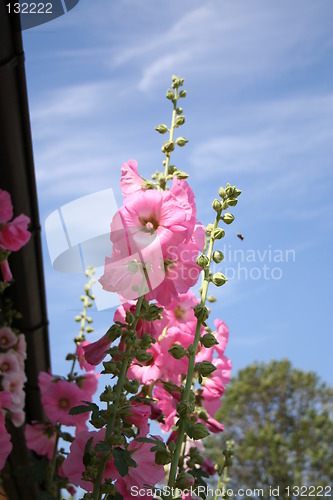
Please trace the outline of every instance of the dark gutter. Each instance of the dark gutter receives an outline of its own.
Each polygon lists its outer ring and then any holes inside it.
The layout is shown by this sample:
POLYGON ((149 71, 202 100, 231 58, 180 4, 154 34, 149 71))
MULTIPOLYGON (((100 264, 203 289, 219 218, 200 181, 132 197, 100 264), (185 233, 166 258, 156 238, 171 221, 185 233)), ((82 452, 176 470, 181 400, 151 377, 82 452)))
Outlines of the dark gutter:
MULTIPOLYGON (((0 6, 0 187, 11 194, 15 216, 23 213, 30 217, 31 221, 30 229, 32 233, 29 243, 18 252, 10 256, 9 263, 15 280, 10 288, 10 293, 16 309, 22 314, 22 318, 13 325, 25 334, 27 343, 27 351, 26 370, 28 381, 26 385, 26 421, 37 420, 43 417, 43 413, 38 386, 38 373, 50 367, 50 360, 47 315, 39 217, 29 114, 22 38, 18 17, 9 15, 6 6, 7 1, 1 0, 0 6)), ((3 472, 4 488, 10 500, 36 500, 38 496, 38 487, 27 485, 27 480, 13 475, 15 468, 27 464, 29 453, 25 445, 23 429, 12 427, 13 451, 3 472)))

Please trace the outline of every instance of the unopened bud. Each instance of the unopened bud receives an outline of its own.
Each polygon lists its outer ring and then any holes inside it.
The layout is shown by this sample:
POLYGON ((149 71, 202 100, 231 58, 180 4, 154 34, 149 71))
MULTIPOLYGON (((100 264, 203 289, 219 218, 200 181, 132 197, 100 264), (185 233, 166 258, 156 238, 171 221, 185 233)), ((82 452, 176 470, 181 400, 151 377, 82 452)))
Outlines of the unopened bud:
POLYGON ((187 489, 192 485, 194 484, 194 477, 190 474, 186 472, 180 472, 177 477, 176 481, 175 482, 175 487, 178 488, 183 491, 183 490, 187 489))
POLYGON ((238 202, 237 198, 231 197, 230 198, 226 198, 228 199, 226 200, 229 206, 236 206, 238 202))
POLYGON ((224 222, 229 225, 230 224, 234 221, 234 216, 230 213, 225 213, 222 217, 223 222, 224 222))
POLYGON ((224 199, 226 196, 226 192, 224 188, 222 187, 221 186, 218 192, 219 196, 224 199))
POLYGON ((78 316, 74 316, 76 317, 74 318, 76 322, 80 322, 81 320, 81 316, 80 315, 76 315, 78 316))
POLYGON ((185 90, 181 90, 179 93, 179 98, 185 98, 187 94, 187 91, 185 90))
POLYGON ((173 151, 174 151, 175 145, 173 141, 166 141, 162 147, 162 152, 165 153, 169 153, 173 151))
POLYGON ((183 114, 182 116, 178 116, 175 121, 175 126, 177 127, 182 126, 185 122, 185 117, 183 114))
POLYGON ((222 204, 221 203, 218 199, 214 199, 213 203, 212 201, 212 206, 215 211, 217 212, 221 212, 222 208, 222 204))
POLYGON ((178 170, 173 174, 179 179, 184 179, 188 178, 189 175, 186 172, 178 170))
POLYGON ((183 358, 186 354, 186 351, 184 347, 180 345, 176 345, 169 349, 168 351, 173 357, 174 358, 178 360, 183 358))
POLYGON ((218 342, 214 335, 211 333, 206 333, 201 339, 201 344, 205 346, 203 347, 209 348, 213 346, 218 344, 218 342))
POLYGON ((225 236, 225 232, 224 229, 220 228, 216 228, 213 233, 213 238, 218 240, 223 238, 225 236))
POLYGON ((203 376, 207 376, 214 372, 216 369, 216 368, 211 362, 207 361, 203 361, 195 364, 195 370, 198 371, 199 374, 203 376))
POLYGON ((177 115, 181 115, 183 113, 183 109, 181 107, 177 107, 176 110, 175 109, 177 115))
POLYGON ((214 274, 212 278, 212 282, 218 287, 224 285, 227 281, 227 280, 226 276, 219 272, 218 272, 214 274))
POLYGON ((176 142, 177 145, 181 147, 185 146, 188 141, 188 140, 183 137, 178 137, 175 142, 176 142))
POLYGON ((217 301, 216 297, 212 296, 214 295, 209 295, 207 298, 208 302, 213 303, 217 301))
POLYGON ((237 197, 241 195, 242 191, 242 190, 235 188, 234 191, 234 196, 237 197))
POLYGON ((147 351, 142 350, 138 350, 135 355, 136 359, 141 362, 145 362, 149 361, 153 358, 152 354, 147 352, 147 351))
POLYGON ((224 258, 224 256, 222 252, 218 250, 213 253, 213 259, 215 263, 221 263, 224 258))
POLYGON ((207 225, 206 229, 206 233, 209 234, 213 231, 214 228, 213 223, 212 225, 211 223, 207 225))
POLYGON ((170 463, 171 461, 171 453, 166 450, 160 450, 155 453, 155 460, 156 464, 161 465, 166 465, 170 463))
POLYGON ((175 96, 174 92, 170 89, 168 89, 166 93, 166 98, 170 100, 174 100, 175 96))
POLYGON ((161 124, 157 126, 156 125, 155 130, 161 134, 163 134, 167 132, 168 131, 168 127, 164 124, 161 124))
POLYGON ((202 268, 204 268, 209 264, 209 260, 207 256, 203 254, 199 255, 196 261, 197 264, 202 268))
POLYGON ((191 429, 192 437, 194 440, 198 440, 202 439, 206 437, 210 434, 208 430, 202 423, 198 422, 194 424, 191 429))

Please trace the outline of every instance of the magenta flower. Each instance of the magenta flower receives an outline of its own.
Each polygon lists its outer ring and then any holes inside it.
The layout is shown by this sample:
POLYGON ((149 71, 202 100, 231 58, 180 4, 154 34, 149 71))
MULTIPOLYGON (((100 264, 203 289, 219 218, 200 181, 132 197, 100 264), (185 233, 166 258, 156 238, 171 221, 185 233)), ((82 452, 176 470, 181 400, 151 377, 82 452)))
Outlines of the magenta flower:
POLYGON ((0 247, 3 249, 13 251, 17 251, 29 241, 31 234, 27 228, 30 221, 28 217, 23 214, 21 214, 12 221, 4 225, 0 230, 0 247))
POLYGON ((144 437, 148 434, 149 428, 148 420, 151 415, 151 409, 150 405, 135 402, 131 402, 131 406, 130 408, 131 414, 125 418, 126 420, 137 427, 138 431, 138 436, 144 437))
POLYGON ((106 351, 110 348, 111 342, 108 338, 107 333, 96 342, 87 344, 83 346, 83 350, 85 359, 89 364, 95 366, 102 362, 106 355, 106 351))
POLYGON ((21 369, 18 357, 14 351, 10 350, 0 354, 0 374, 5 378, 16 378, 17 374, 21 371, 21 369))
POLYGON ((53 456, 56 439, 56 432, 52 426, 36 422, 32 422, 32 424, 26 424, 25 431, 25 435, 27 447, 37 453, 38 455, 47 456, 48 459, 51 460, 53 456))
POLYGON ((205 383, 202 387, 203 406, 211 417, 213 417, 221 405, 221 398, 225 391, 225 386, 229 383, 230 379, 231 367, 231 360, 224 356, 217 359, 213 359, 212 362, 216 367, 216 369, 209 377, 205 378, 205 383))
POLYGON ((2 470, 5 465, 7 458, 10 453, 12 449, 12 445, 9 433, 8 432, 5 425, 5 419, 4 415, 0 412, 0 471, 2 470))
POLYGON ((73 382, 69 382, 65 380, 57 380, 53 378, 53 376, 45 372, 40 372, 39 377, 39 385, 41 392, 41 397, 45 412, 50 421, 54 424, 58 422, 65 425, 72 426, 76 426, 78 431, 86 428, 86 421, 88 417, 88 414, 76 415, 70 415, 69 412, 70 409, 81 404, 83 400, 88 400, 87 395, 73 382))
POLYGON ((79 364, 80 368, 86 370, 84 371, 90 372, 95 370, 95 366, 87 362, 85 355, 84 347, 90 345, 90 341, 84 341, 77 345, 76 355, 77 354, 79 364))
POLYGON ((0 224, 2 224, 8 222, 13 216, 13 208, 10 195, 7 191, 0 189, 0 224))

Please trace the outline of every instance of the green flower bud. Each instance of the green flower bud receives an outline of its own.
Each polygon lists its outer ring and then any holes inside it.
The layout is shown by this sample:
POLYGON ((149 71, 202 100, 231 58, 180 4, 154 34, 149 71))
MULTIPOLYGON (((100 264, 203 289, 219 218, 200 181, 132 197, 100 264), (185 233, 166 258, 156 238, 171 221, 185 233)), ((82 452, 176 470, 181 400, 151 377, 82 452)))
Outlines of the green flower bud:
POLYGON ((187 94, 187 91, 185 90, 181 90, 179 93, 179 98, 185 98, 187 94))
POLYGON ((224 258, 224 256, 222 252, 218 250, 213 253, 213 259, 215 263, 221 263, 224 258))
POLYGON ((209 295, 207 298, 207 300, 211 303, 213 303, 217 301, 216 297, 212 296, 214 295, 209 295))
POLYGON ((202 439, 206 437, 210 434, 208 430, 202 423, 198 422, 194 424, 191 429, 192 437, 194 440, 198 440, 202 439))
POLYGON ((177 172, 177 167, 174 165, 169 165, 168 169, 168 173, 169 175, 173 175, 176 170, 177 172))
POLYGON ((180 345, 176 345, 174 346, 167 351, 174 357, 172 358, 174 358, 178 360, 184 358, 182 357, 186 356, 186 351, 184 347, 180 345))
POLYGON ((234 216, 230 213, 225 213, 222 217, 223 222, 229 225, 230 224, 234 221, 234 216))
POLYGON ((211 333, 206 333, 201 339, 201 344, 205 346, 203 347, 209 348, 213 346, 218 344, 218 342, 214 335, 211 333))
POLYGON ((199 374, 203 376, 207 376, 214 372, 216 369, 216 368, 211 362, 207 361, 203 361, 195 364, 195 370, 198 371, 199 374))
POLYGON ((228 281, 226 277, 222 273, 218 272, 214 274, 212 278, 212 282, 218 287, 223 285, 228 281))
POLYGON ((227 198, 227 200, 226 200, 229 206, 236 206, 238 202, 237 198, 230 197, 232 198, 227 198))
POLYGON ((136 359, 140 362, 145 362, 149 361, 153 358, 152 354, 147 352, 143 350, 138 350, 135 355, 136 359))
POLYGON ((174 151, 175 146, 174 142, 170 141, 166 141, 162 147, 162 149, 161 147, 163 153, 169 153, 173 151, 174 151))
POLYGON ((88 333, 92 333, 94 330, 94 328, 89 326, 85 328, 85 331, 88 333))
POLYGON ((127 264, 127 268, 130 274, 134 275, 135 274, 136 274, 139 269, 139 266, 137 261, 136 260, 132 260, 127 264))
POLYGON ((185 122, 185 117, 183 114, 182 116, 178 116, 175 121, 175 127, 177 127, 182 126, 185 122))
POLYGON ((168 448, 172 454, 175 450, 176 448, 176 444, 173 440, 169 443, 168 448))
POLYGON ((186 472, 183 471, 179 473, 174 484, 175 484, 175 487, 181 489, 179 490, 184 490, 189 488, 194 482, 194 477, 190 474, 186 472))
POLYGON ((112 361, 107 361, 109 362, 103 362, 104 369, 104 373, 109 374, 116 374, 118 370, 117 367, 117 363, 112 361))
POLYGON ((185 146, 188 141, 188 140, 183 137, 178 137, 175 142, 178 146, 182 147, 185 146))
POLYGON ((241 195, 242 191, 242 190, 235 188, 234 191, 234 196, 237 197, 241 195))
POLYGON ((206 233, 209 234, 212 232, 214 227, 213 224, 211 224, 211 223, 207 225, 206 229, 206 233))
POLYGON ((166 450, 160 450, 155 453, 155 460, 156 464, 162 465, 166 465, 171 462, 171 453, 166 450))
POLYGON ((161 134, 163 134, 167 132, 168 131, 168 127, 164 124, 161 124, 157 126, 156 125, 155 130, 161 134))
POLYGON ((128 310, 126 312, 125 319, 127 324, 131 325, 134 321, 134 317, 132 313, 128 310))
POLYGON ((177 115, 181 115, 183 113, 183 109, 181 107, 177 107, 176 110, 175 109, 177 115))
POLYGON ((80 315, 76 315, 78 316, 74 316, 76 317, 74 318, 76 322, 80 322, 81 320, 81 316, 80 315))
POLYGON ((219 195, 223 200, 226 196, 226 192, 224 188, 222 187, 221 186, 218 192, 219 195))
POLYGON ((212 206, 215 211, 219 213, 219 211, 220 213, 222 209, 222 205, 221 203, 218 199, 214 199, 213 203, 212 201, 212 206))
POLYGON ((177 411, 180 417, 185 417, 190 416, 193 411, 194 411, 195 405, 192 403, 186 401, 182 401, 177 404, 177 411))
POLYGON ((225 236, 225 232, 224 229, 220 228, 216 228, 213 233, 213 238, 218 240, 223 238, 225 236))
POLYGON ((233 196, 234 190, 235 187, 233 187, 228 183, 226 187, 226 193, 228 197, 229 197, 233 196))
POLYGON ((175 99, 175 95, 173 91, 170 89, 168 89, 166 93, 166 98, 170 100, 174 100, 175 99))
POLYGON ((209 316, 209 312, 207 307, 203 305, 199 304, 198 304, 193 308, 194 312, 194 313, 197 318, 198 319, 203 322, 207 320, 209 316))
POLYGON ((184 179, 188 178, 189 175, 185 172, 178 170, 173 174, 179 179, 184 179))
POLYGON ((155 185, 152 181, 148 180, 145 180, 142 185, 142 189, 154 189, 155 185))
POLYGON ((196 262, 200 267, 204 268, 209 264, 209 260, 207 256, 203 254, 199 255, 196 261, 196 262))

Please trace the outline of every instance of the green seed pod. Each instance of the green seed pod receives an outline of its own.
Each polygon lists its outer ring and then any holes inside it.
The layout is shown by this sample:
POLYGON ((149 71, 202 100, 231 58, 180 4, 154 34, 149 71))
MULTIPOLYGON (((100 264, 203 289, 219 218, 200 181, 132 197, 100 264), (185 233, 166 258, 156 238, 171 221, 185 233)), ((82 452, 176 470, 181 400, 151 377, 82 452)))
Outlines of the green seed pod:
POLYGON ((227 198, 227 200, 226 200, 229 206, 236 206, 238 202, 237 198, 233 197, 229 197, 231 198, 227 198))
POLYGON ((173 357, 174 358, 178 360, 183 358, 187 354, 186 350, 183 346, 179 345, 176 345, 169 349, 168 351, 173 357))
POLYGON ((201 339, 201 344, 205 346, 203 347, 209 348, 213 346, 218 344, 218 342, 214 335, 211 333, 206 333, 201 339))
POLYGON ((203 376, 207 376, 214 372, 216 369, 216 368, 211 362, 207 361, 203 361, 195 364, 195 370, 198 371, 199 374, 203 376))
POLYGON ((170 100, 174 100, 175 99, 175 95, 173 91, 170 89, 168 89, 166 93, 166 98, 170 100))
POLYGON ((218 240, 223 238, 225 236, 225 232, 224 229, 220 228, 216 228, 213 233, 213 238, 218 240))
POLYGON ((178 137, 175 142, 178 146, 182 147, 185 146, 188 141, 188 140, 183 137, 178 137))
POLYGON ((224 188, 222 187, 221 186, 218 192, 219 195, 223 200, 226 196, 226 192, 224 188))
POLYGON ((209 264, 209 260, 207 256, 203 254, 199 255, 196 261, 197 264, 202 268, 204 268, 209 264))
POLYGON ((222 208, 222 204, 221 203, 218 199, 214 199, 213 203, 212 201, 212 206, 214 210, 218 213, 221 212, 222 208))

